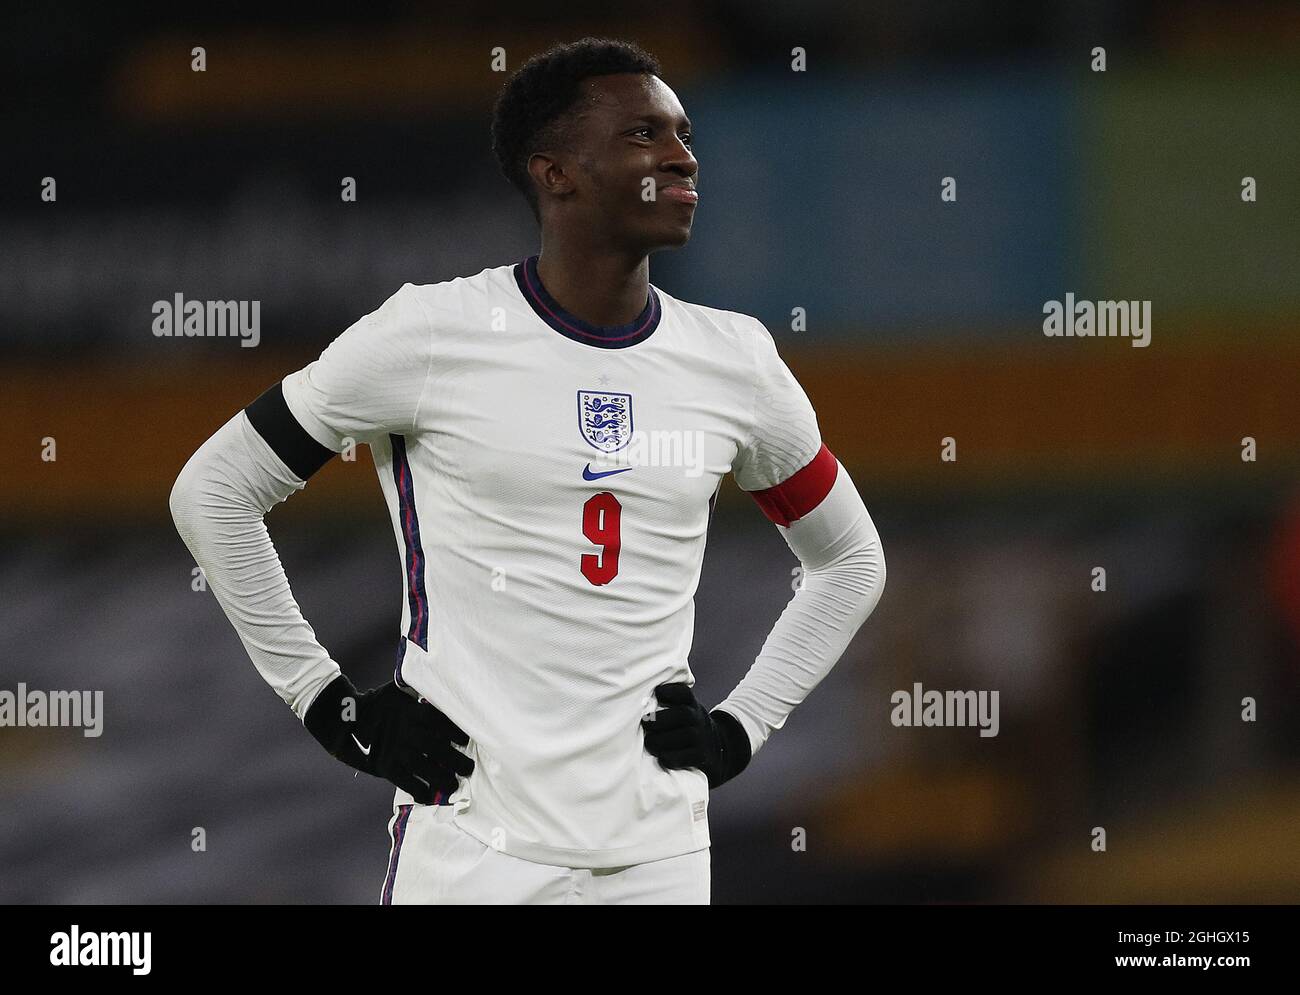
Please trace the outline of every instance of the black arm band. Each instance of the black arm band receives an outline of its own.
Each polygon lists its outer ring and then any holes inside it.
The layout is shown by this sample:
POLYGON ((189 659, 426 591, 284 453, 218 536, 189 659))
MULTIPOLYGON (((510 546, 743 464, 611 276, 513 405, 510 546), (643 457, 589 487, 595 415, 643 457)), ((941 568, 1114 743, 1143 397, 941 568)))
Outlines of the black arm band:
POLYGON ((246 407, 245 411, 252 426, 290 470, 303 481, 307 480, 336 454, 315 440, 294 417, 285 400, 281 383, 277 382, 246 407))

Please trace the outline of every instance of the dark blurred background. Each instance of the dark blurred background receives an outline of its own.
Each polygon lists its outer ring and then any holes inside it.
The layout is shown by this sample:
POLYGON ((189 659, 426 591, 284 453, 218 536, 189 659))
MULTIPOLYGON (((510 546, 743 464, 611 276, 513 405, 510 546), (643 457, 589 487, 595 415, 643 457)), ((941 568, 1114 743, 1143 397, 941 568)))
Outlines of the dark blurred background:
MULTIPOLYGON (((715 902, 1293 902, 1300 898, 1300 236, 1300 7, 1293 3, 715 1, 617 12, 605 1, 548 6, 489 0, 455 11, 442 4, 231 6, 198 15, 161 2, 95 9, 52 3, 6 8, 0 39, 0 365, 0 509, 0 688, 103 689, 105 733, 0 727, 0 902, 376 902, 385 871, 390 789, 330 761, 258 676, 210 592, 191 590, 192 561, 169 520, 166 495, 186 458, 234 412, 407 282, 433 283, 521 259, 537 247, 532 217, 495 169, 487 139, 498 46, 509 70, 549 44, 593 34, 633 39, 657 54, 693 121, 704 201, 688 248, 654 256, 651 279, 676 297, 761 317, 812 397, 828 444, 851 470, 881 532, 890 574, 883 601, 833 673, 711 806, 715 902), (1079 298, 1152 300, 1152 343, 1044 337, 1042 304, 1070 292, 1079 298), (1001 730, 895 728, 889 695, 913 687, 998 690, 1001 730), (152 302, 185 298, 261 301, 261 342, 154 336, 152 302), (940 201, 942 178, 956 179, 957 201, 940 201), (791 71, 793 48, 807 49, 807 72, 791 71), (191 71, 193 47, 206 49, 207 71, 191 71), (957 462, 939 460, 947 436, 957 440, 957 462), (356 202, 340 199, 343 177, 356 179, 356 202)), ((322 642, 361 685, 385 679, 401 605, 398 560, 367 450, 353 463, 335 462, 267 520, 300 603, 322 642)), ((715 519, 700 592, 693 666, 705 702, 718 702, 745 671, 792 590, 794 560, 772 527, 729 481, 715 519)))

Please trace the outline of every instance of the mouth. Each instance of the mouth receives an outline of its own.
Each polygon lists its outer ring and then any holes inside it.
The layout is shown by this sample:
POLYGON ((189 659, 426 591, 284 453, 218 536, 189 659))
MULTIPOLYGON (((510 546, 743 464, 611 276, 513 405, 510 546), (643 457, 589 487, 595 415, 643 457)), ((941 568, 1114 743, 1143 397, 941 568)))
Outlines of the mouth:
POLYGON ((698 193, 692 184, 680 183, 673 183, 659 188, 659 196, 665 199, 681 203, 698 204, 698 193))

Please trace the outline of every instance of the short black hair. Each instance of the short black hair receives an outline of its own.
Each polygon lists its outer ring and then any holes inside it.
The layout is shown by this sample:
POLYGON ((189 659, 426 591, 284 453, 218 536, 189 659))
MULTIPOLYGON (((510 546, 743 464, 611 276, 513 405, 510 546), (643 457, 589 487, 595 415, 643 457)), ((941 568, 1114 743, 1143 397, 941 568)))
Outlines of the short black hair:
POLYGON ((587 37, 574 42, 557 45, 528 59, 506 82, 496 102, 492 122, 492 147, 502 174, 524 195, 535 217, 541 222, 537 194, 527 171, 527 162, 535 151, 562 143, 564 119, 581 95, 580 84, 589 77, 627 73, 661 75, 660 65, 654 57, 633 43, 603 38, 587 37))

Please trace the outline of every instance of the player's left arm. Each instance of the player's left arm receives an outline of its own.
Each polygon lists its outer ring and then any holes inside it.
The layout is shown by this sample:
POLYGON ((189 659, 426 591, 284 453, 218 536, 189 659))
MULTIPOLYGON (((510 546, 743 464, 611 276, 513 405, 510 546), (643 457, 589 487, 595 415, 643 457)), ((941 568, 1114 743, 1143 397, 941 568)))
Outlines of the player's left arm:
POLYGON ((802 583, 768 636, 746 676, 720 705, 706 713, 685 684, 665 685, 655 690, 663 707, 647 725, 647 748, 667 767, 697 767, 706 773, 713 788, 738 774, 768 738, 829 672, 881 598, 886 572, 880 536, 850 476, 821 440, 813 409, 804 391, 778 356, 770 336, 763 329, 759 343, 752 436, 732 469, 739 484, 754 497, 802 564, 802 583))

